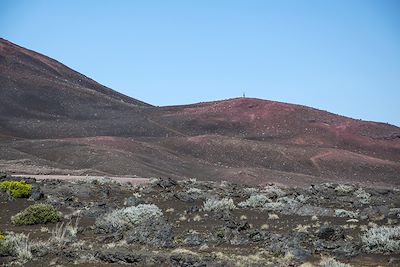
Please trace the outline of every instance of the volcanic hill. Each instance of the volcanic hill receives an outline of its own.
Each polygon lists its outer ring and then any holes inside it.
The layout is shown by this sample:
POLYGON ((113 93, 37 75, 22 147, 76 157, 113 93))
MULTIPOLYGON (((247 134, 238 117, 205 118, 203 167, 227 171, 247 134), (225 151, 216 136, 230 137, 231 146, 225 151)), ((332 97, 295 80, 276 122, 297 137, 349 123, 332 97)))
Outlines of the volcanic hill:
POLYGON ((250 98, 239 98, 182 106, 156 107, 124 95, 102 85, 52 59, 14 44, 4 39, 0 40, 0 170, 17 173, 38 174, 73 174, 132 175, 147 177, 196 178, 200 180, 224 180, 256 184, 273 182, 282 184, 301 185, 325 181, 341 181, 380 186, 400 185, 400 128, 387 124, 357 120, 304 106, 250 98))

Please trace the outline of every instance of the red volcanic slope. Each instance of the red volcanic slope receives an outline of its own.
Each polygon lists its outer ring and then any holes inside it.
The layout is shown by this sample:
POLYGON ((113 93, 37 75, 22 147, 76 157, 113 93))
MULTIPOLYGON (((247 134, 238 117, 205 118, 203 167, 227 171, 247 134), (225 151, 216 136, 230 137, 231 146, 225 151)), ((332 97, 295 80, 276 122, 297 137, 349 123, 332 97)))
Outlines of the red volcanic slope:
POLYGON ((166 107, 159 113, 159 121, 181 133, 183 137, 165 140, 164 144, 171 149, 182 151, 187 154, 223 166, 241 168, 264 168, 281 172, 302 174, 329 179, 371 183, 379 181, 387 183, 399 183, 400 143, 399 128, 391 125, 381 123, 360 121, 307 107, 283 103, 247 98, 237 98, 228 100, 184 106, 166 107))
POLYGON ((111 90, 49 58, 0 39, 0 170, 31 173, 107 174, 172 177, 177 178, 193 177, 209 180, 229 180, 248 183, 276 182, 286 184, 305 184, 330 180, 388 186, 400 184, 400 128, 388 124, 360 121, 304 106, 250 98, 240 98, 182 106, 154 107, 111 90))
POLYGON ((382 152, 385 156, 390 155, 394 159, 399 159, 400 138, 400 128, 382 123, 361 121, 341 116, 304 106, 250 98, 237 98, 228 100, 184 106, 162 108, 161 119, 165 124, 176 129, 187 135, 212 134, 226 135, 261 141, 273 140, 278 143, 297 145, 310 145, 324 147, 342 148, 354 150, 363 149, 374 154, 382 152))

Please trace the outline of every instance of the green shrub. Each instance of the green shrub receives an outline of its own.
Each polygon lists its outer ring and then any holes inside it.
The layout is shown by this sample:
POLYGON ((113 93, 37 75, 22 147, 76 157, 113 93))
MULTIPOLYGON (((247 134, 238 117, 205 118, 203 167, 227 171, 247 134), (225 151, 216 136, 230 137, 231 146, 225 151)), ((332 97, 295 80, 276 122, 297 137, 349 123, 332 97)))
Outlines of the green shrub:
POLYGON ((32 192, 32 185, 27 183, 24 181, 3 181, 1 182, 0 183, 0 188, 5 190, 9 192, 14 198, 29 198, 32 192))
POLYGON ((0 241, 5 239, 5 237, 2 231, 0 231, 0 241))
POLYGON ((12 223, 18 225, 24 225, 43 224, 49 222, 56 222, 60 221, 61 215, 52 205, 46 204, 35 204, 30 206, 21 212, 17 214, 11 218, 12 223))

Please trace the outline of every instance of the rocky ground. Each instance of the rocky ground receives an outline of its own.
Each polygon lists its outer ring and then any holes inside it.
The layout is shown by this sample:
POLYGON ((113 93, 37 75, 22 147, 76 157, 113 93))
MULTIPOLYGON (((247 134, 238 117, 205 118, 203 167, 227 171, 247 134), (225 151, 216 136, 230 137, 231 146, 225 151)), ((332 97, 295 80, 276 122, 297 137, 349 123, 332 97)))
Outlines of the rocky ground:
POLYGON ((208 182, 192 180, 177 181, 169 179, 152 179, 148 184, 135 184, 119 182, 104 178, 81 181, 57 180, 36 180, 32 178, 19 178, 3 175, 0 180, 22 179, 33 185, 32 197, 15 199, 6 192, 0 189, 0 229, 8 239, 20 232, 18 247, 14 255, 1 255, 0 262, 5 266, 15 265, 34 266, 116 266, 124 264, 139 266, 377 266, 400 266, 400 189, 375 189, 349 185, 326 183, 303 188, 299 187, 285 188, 272 185, 257 187, 221 182, 208 182), (63 214, 60 223, 53 223, 19 226, 12 224, 11 217, 34 203, 45 203, 53 205, 63 214))

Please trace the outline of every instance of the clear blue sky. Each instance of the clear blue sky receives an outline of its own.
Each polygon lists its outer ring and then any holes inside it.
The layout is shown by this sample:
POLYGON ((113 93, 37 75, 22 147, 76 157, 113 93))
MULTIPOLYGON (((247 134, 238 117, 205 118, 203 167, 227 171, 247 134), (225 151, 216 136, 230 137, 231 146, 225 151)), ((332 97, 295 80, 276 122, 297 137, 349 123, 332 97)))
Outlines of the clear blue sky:
POLYGON ((0 36, 16 43, 54 58, 103 84, 128 95, 155 105, 171 105, 229 98, 241 96, 244 90, 247 96, 302 104, 356 118, 386 122, 400 126, 400 1, 379 0, 375 1, 362 0, 308 1, 297 0, 255 1, 214 0, 210 1, 153 1, 149 0, 135 1, 38 1, 0 0, 0 36))

